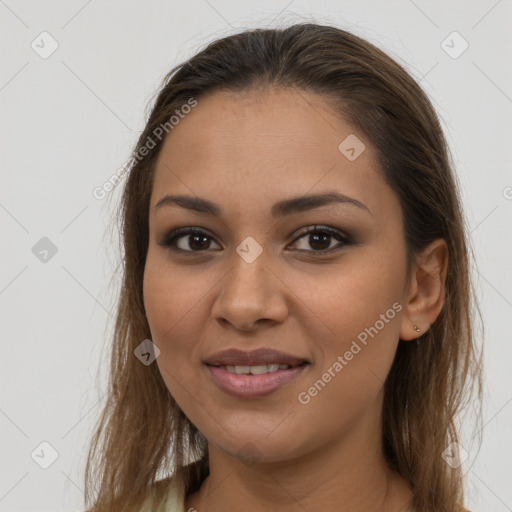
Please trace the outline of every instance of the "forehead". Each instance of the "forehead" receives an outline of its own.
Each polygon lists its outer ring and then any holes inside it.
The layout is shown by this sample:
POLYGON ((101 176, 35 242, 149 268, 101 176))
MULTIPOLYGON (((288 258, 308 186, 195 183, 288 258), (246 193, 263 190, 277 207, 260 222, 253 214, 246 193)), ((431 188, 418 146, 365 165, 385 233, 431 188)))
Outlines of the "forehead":
MULTIPOLYGON (((378 170, 374 150, 367 139, 333 111, 325 98, 311 92, 271 88, 264 91, 253 90, 241 92, 217 91, 200 98, 196 107, 177 124, 165 139, 156 167, 153 192, 162 193, 181 192, 226 199, 231 196, 259 199, 270 197, 279 198, 336 188, 342 193, 355 196, 363 202, 370 201, 371 194, 379 194, 385 185, 378 170), (355 160, 349 160, 338 147, 347 139, 365 148, 355 160)), ((154 196, 152 205, 159 199, 154 196)))

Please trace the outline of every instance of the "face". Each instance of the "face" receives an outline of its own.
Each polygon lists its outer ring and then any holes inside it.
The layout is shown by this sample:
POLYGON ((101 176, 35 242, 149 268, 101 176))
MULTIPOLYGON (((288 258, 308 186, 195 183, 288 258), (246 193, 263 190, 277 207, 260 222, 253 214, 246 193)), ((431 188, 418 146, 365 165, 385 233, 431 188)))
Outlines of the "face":
POLYGON ((378 172, 376 153, 364 135, 335 115, 321 96, 301 91, 271 89, 266 92, 216 92, 200 99, 197 106, 173 128, 163 145, 156 167, 150 206, 150 237, 144 277, 144 300, 153 341, 161 351, 156 363, 169 390, 186 415, 216 448, 237 458, 249 444, 257 447, 259 459, 273 462, 300 456, 332 443, 371 416, 377 419, 382 406, 383 386, 397 347, 406 293, 406 251, 399 200, 378 172), (237 376, 221 368, 213 369, 204 362, 216 353, 232 347, 246 352, 265 347, 290 354, 310 364, 260 375, 237 376), (160 200, 169 195, 181 195, 216 204, 205 213, 185 201, 160 200), (336 193, 341 200, 296 202, 290 200, 336 193), (179 228, 195 228, 195 233, 175 233, 179 228), (218 383, 235 386, 237 393, 218 383))

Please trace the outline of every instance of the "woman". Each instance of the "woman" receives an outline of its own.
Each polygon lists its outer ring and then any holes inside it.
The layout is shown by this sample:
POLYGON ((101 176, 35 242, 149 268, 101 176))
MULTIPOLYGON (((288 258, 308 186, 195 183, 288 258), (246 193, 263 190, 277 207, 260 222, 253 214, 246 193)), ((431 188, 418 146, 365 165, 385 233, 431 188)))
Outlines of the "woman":
POLYGON ((120 209, 125 259, 123 282, 116 323, 108 399, 90 449, 86 475, 86 498, 94 511, 191 510, 206 512, 225 510, 449 512, 465 510, 455 417, 473 391, 481 399, 481 370, 473 333, 473 299, 468 271, 468 242, 455 178, 442 128, 427 96, 404 69, 371 43, 336 27, 300 23, 281 30, 251 30, 221 39, 169 72, 133 154, 120 209))

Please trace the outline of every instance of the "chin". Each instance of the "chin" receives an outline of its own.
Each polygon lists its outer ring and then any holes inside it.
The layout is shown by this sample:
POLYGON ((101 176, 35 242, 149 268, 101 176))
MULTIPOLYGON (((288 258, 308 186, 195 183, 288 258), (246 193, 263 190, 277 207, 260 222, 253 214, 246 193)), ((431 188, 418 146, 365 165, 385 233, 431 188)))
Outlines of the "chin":
POLYGON ((276 436, 270 439, 260 432, 258 435, 243 435, 241 439, 242 431, 239 431, 236 439, 223 439, 221 443, 214 443, 217 448, 226 454, 239 460, 249 466, 260 463, 271 463, 289 460, 301 455, 303 451, 297 443, 297 439, 290 435, 282 436, 276 436))

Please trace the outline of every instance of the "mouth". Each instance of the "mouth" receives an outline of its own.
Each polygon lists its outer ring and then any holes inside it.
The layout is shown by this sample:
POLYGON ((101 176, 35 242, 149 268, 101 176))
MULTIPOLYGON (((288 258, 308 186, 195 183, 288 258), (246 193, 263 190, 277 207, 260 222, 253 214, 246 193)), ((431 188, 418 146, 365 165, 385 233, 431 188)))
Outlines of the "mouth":
POLYGON ((221 368, 230 373, 238 375, 262 375, 268 373, 274 373, 283 370, 287 370, 310 364, 309 362, 305 361, 301 363, 292 365, 272 363, 273 364, 247 365, 211 365, 207 364, 207 366, 211 366, 217 368, 221 368))
POLYGON ((212 365, 206 364, 209 376, 218 389, 228 395, 241 399, 248 399, 264 397, 273 393, 291 384, 303 374, 308 371, 311 365, 308 361, 300 364, 291 365, 285 364, 266 364, 249 366, 229 365, 212 365))

